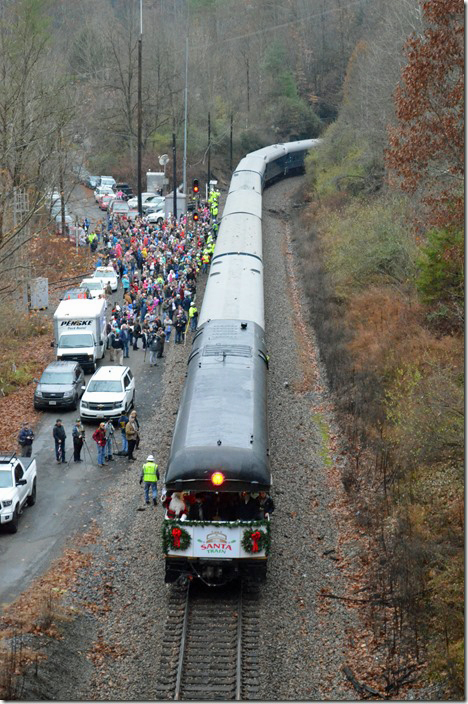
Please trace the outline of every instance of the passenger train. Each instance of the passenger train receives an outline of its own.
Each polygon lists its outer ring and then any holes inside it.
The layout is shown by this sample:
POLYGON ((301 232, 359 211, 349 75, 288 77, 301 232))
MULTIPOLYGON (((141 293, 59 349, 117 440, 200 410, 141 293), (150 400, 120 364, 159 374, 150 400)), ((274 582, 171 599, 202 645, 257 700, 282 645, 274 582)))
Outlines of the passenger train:
POLYGON ((188 365, 186 382, 177 416, 164 487, 168 497, 172 496, 163 524, 163 548, 166 566, 165 582, 197 578, 210 585, 221 585, 237 577, 247 576, 261 582, 266 578, 270 538, 269 493, 271 486, 267 414, 267 380, 268 358, 265 337, 262 237, 262 192, 265 187, 286 176, 303 172, 305 154, 319 140, 303 140, 297 142, 273 145, 248 154, 240 161, 231 179, 188 365))

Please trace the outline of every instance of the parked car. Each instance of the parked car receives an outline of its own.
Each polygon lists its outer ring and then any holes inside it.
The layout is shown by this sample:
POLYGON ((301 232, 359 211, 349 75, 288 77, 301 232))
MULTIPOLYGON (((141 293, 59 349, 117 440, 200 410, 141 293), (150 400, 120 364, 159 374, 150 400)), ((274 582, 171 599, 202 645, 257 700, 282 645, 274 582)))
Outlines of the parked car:
POLYGON ((92 297, 88 287, 76 287, 66 291, 63 295, 60 300, 84 299, 88 299, 92 297))
POLYGON ((121 192, 123 193, 123 199, 127 200, 132 197, 133 197, 133 191, 131 187, 126 183, 118 183, 114 186, 114 190, 116 193, 121 192))
POLYGON ((18 521, 24 505, 33 506, 36 501, 37 467, 35 458, 8 456, 0 456, 0 524, 5 526, 9 533, 16 533, 18 529, 18 521))
MULTIPOLYGON (((160 197, 156 193, 152 192, 145 192, 143 193, 142 194, 142 204, 146 202, 147 199, 156 196, 160 197)), ((128 200, 129 207, 138 207, 138 199, 136 196, 128 200)))
POLYGON ((113 200, 115 199, 115 196, 113 192, 111 193, 102 195, 99 199, 98 202, 99 208, 104 211, 107 211, 108 204, 113 200))
POLYGON ((129 211, 129 207, 126 201, 118 199, 116 199, 109 203, 108 208, 108 212, 112 215, 127 215, 129 211))
POLYGON ((47 366, 39 380, 35 379, 37 386, 34 393, 34 409, 67 408, 76 409, 80 398, 83 392, 83 384, 85 383, 84 372, 78 362, 70 361, 56 361, 51 363, 47 366))
POLYGON ((92 299, 96 298, 105 297, 105 293, 103 284, 101 279, 93 278, 86 278, 80 283, 80 287, 85 287, 89 289, 92 299))
POLYGON ((113 267, 106 267, 97 267, 93 275, 93 278, 102 281, 104 288, 109 281, 112 291, 116 291, 118 287, 118 276, 113 267))
POLYGON ((110 176, 100 176, 98 179, 98 186, 110 186, 112 189, 116 184, 116 182, 114 178, 110 176))
POLYGON ((97 186, 94 192, 95 202, 99 202, 100 197, 101 197, 105 194, 109 194, 114 195, 111 185, 107 186, 97 186))
POLYGON ((151 211, 155 212, 156 210, 164 209, 165 201, 165 197, 163 196, 156 195, 148 198, 142 204, 142 209, 143 213, 151 211))
POLYGON ((165 219, 165 210, 157 210, 155 211, 146 213, 144 217, 148 223, 161 225, 165 219))
POLYGON ((89 381, 80 403, 80 414, 82 421, 100 420, 111 418, 118 418, 123 412, 128 412, 134 404, 135 396, 135 381, 131 370, 124 366, 102 366, 95 373, 89 381))
POLYGON ((92 190, 96 189, 97 185, 98 177, 94 175, 87 175, 85 182, 85 185, 89 188, 94 189, 92 190))

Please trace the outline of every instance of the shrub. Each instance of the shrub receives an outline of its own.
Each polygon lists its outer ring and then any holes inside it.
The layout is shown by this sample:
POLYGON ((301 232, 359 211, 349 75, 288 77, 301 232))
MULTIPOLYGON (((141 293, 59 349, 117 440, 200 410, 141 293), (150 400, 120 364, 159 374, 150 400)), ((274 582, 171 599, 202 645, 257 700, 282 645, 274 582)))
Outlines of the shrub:
POLYGON ((417 250, 414 240, 407 227, 405 202, 398 199, 380 199, 365 205, 355 201, 345 209, 345 213, 326 215, 327 222, 323 222, 323 240, 326 266, 337 294, 345 299, 369 286, 387 284, 399 287, 408 284, 415 276, 417 250))
POLYGON ((418 261, 419 269, 419 275, 417 279, 417 286, 423 301, 430 304, 435 304, 441 319, 457 321, 459 328, 462 324, 464 305, 464 233, 460 230, 437 229, 429 232, 427 236, 427 244, 422 247, 418 261))

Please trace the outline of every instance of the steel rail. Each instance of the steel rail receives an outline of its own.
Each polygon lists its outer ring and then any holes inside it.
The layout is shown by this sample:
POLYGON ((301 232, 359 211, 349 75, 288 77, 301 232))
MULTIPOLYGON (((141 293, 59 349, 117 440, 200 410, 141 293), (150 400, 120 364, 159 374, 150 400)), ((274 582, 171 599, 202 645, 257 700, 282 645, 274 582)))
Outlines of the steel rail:
POLYGON ((186 639, 187 634, 190 594, 190 583, 187 588, 185 606, 181 639, 177 669, 176 683, 175 688, 174 700, 178 701, 180 698, 180 693, 182 678, 186 639))
POLYGON ((241 585, 239 589, 238 615, 237 632, 237 652, 236 675, 236 686, 235 701, 241 701, 242 697, 242 641, 242 623, 243 601, 243 585, 241 585))

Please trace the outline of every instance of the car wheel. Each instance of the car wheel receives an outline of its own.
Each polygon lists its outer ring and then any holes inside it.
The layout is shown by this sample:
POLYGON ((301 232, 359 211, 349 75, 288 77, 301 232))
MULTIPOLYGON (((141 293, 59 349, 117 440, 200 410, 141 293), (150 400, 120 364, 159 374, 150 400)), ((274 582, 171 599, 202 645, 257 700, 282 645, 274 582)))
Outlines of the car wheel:
POLYGON ((158 218, 157 223, 157 225, 161 225, 164 221, 163 218, 158 218))
POLYGON ((36 478, 33 483, 33 487, 30 495, 27 500, 27 505, 29 506, 33 506, 36 502, 36 478))
POLYGON ((16 533, 18 529, 19 512, 18 507, 19 506, 16 506, 14 514, 12 521, 7 524, 7 531, 12 534, 16 533))

